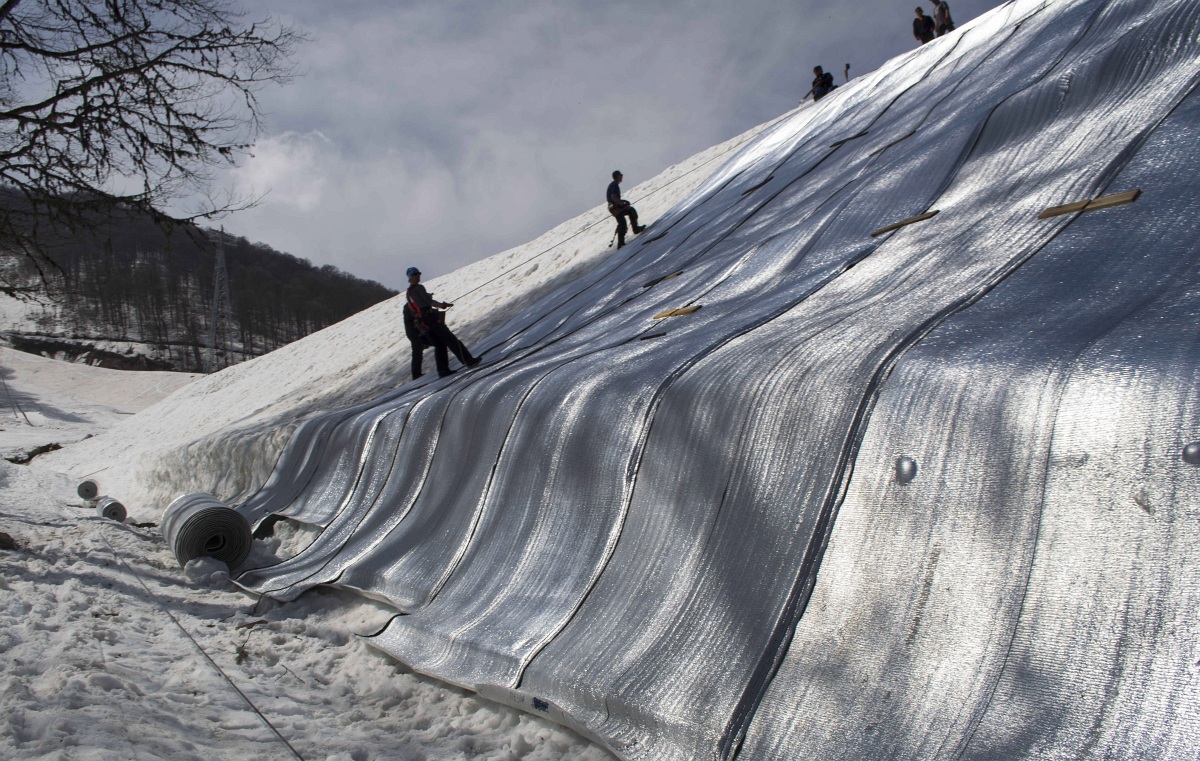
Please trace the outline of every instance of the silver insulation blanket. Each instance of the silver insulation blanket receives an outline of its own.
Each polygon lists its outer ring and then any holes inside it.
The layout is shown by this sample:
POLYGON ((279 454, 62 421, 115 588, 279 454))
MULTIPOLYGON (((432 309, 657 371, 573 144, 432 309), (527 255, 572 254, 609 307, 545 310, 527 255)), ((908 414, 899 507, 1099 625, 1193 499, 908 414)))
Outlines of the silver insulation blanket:
POLYGON ((92 480, 84 480, 77 485, 77 494, 84 500, 89 502, 97 499, 99 495, 99 488, 98 483, 92 480))
POLYGON ((1200 471, 1181 454, 1200 434, 1195 388, 1200 375, 1200 249, 1195 232, 1200 164, 1200 5, 1191 0, 1017 0, 789 114, 745 147, 688 198, 589 274, 531 306, 481 344, 486 361, 478 370, 402 386, 386 397, 310 420, 298 429, 265 488, 236 510, 253 522, 275 513, 324 528, 295 558, 240 574, 241 586, 285 600, 327 583, 386 600, 402 613, 369 641, 420 671, 573 726, 627 759, 964 758, 1185 758, 1200 745, 1197 663, 1200 471), (1140 188, 1134 205, 1038 219, 1043 209, 1140 188), (937 216, 872 238, 877 229, 932 210, 937 216), (703 309, 660 321, 654 314, 692 304, 703 309))
POLYGON ((231 569, 237 569, 249 554, 253 540, 249 523, 243 515, 209 494, 194 493, 178 497, 168 506, 162 518, 161 531, 181 566, 196 558, 211 557, 224 563, 231 569))
POLYGON ((111 497, 102 496, 97 499, 95 507, 98 516, 102 518, 119 522, 123 522, 127 516, 127 511, 123 504, 111 497))

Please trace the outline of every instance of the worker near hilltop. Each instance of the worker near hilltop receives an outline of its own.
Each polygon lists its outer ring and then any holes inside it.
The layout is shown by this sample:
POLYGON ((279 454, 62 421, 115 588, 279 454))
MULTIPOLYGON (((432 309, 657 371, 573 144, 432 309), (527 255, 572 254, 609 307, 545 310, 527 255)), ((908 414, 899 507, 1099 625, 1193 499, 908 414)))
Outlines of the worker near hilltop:
POLYGON ((940 37, 956 29, 951 16, 949 6, 947 0, 935 0, 934 6, 935 10, 934 14, 934 18, 936 30, 936 35, 940 37))
POLYGON ((824 72, 822 66, 815 66, 813 70, 814 77, 811 91, 815 102, 819 100, 836 88, 832 73, 824 72))
POLYGON ((618 223, 616 233, 618 244, 618 249, 624 246, 626 233, 628 229, 625 218, 629 218, 634 235, 641 233, 646 227, 639 225, 637 212, 630 202, 621 198, 620 183, 624 176, 618 169, 612 172, 613 181, 609 184, 606 195, 609 212, 616 218, 618 223))
POLYGON ((467 348, 446 326, 444 309, 452 307, 453 303, 436 301, 420 282, 422 273, 415 267, 409 267, 406 272, 409 282, 407 291, 404 318, 406 334, 413 346, 412 371, 414 380, 422 375, 422 357, 425 346, 434 346, 435 362, 439 378, 454 374, 448 363, 448 352, 452 352, 466 368, 473 368, 482 360, 473 356, 467 348))
POLYGON ((915 17, 913 23, 913 36, 922 45, 931 41, 935 38, 935 22, 933 18, 925 15, 923 9, 919 6, 915 8, 915 17))

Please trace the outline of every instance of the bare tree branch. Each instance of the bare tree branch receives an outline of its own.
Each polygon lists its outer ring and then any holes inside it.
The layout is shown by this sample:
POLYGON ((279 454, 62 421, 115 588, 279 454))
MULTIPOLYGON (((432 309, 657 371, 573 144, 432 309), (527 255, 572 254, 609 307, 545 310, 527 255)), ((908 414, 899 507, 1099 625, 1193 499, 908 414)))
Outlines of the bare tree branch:
POLYGON ((0 22, 2 22, 15 8, 22 0, 6 0, 0 8, 0 22))
MULTIPOLYGON (((168 222, 183 222, 162 210, 183 197, 212 197, 209 186, 214 168, 236 161, 256 139, 260 125, 257 93, 261 87, 288 82, 292 74, 288 57, 303 37, 273 22, 248 23, 222 0, 48 0, 44 2, 0 2, 0 190, 0 250, 46 259, 42 244, 48 233, 82 229, 115 210, 132 209, 168 222)), ((186 220, 210 218, 254 202, 233 200, 204 207, 186 220)))

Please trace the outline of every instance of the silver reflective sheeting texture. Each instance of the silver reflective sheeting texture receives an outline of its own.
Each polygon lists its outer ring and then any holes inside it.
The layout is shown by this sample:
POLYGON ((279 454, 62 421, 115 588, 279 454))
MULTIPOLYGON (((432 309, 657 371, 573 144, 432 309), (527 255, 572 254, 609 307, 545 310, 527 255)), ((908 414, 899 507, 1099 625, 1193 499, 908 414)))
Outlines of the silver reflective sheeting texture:
POLYGON ((687 198, 591 273, 530 306, 480 345, 485 364, 443 380, 411 382, 383 398, 301 424, 265 488, 238 509, 253 522, 278 513, 325 529, 295 558, 241 574, 238 584, 284 600, 329 583, 390 602, 401 614, 368 641, 420 671, 570 725, 627 759, 1189 758, 1199 745, 1200 521, 1200 412, 1200 246, 1194 228, 1200 208, 1200 5, 1192 0, 1016 0, 784 117, 758 136, 687 198), (1038 219, 1044 209, 1140 188, 1134 204, 1038 219), (939 213, 871 238, 872 231, 935 211, 939 213), (704 308, 657 322, 655 314, 692 305, 704 308))
POLYGON ((101 496, 97 499, 95 508, 98 516, 105 519, 120 522, 126 521, 127 513, 126 509, 122 503, 110 497, 101 496))
POLYGON ((237 569, 246 558, 251 550, 252 536, 249 523, 243 515, 207 493, 193 493, 177 497, 164 511, 161 527, 161 533, 182 567, 197 558, 210 557, 225 563, 230 569, 237 569))

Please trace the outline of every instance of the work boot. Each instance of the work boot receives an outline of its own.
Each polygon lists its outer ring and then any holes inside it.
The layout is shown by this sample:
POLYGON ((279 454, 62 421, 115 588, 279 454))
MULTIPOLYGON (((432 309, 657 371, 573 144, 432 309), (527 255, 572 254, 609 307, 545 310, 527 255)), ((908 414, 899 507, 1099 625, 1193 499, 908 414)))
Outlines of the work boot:
POLYGON ((467 368, 473 368, 480 364, 481 359, 477 357, 470 357, 465 364, 467 368))
POLYGON ((438 372, 439 378, 443 378, 454 374, 455 370, 448 370, 444 372, 440 371, 438 372))
POLYGON ((645 226, 634 226, 632 231, 636 234, 639 234, 643 232, 646 228, 645 226))

